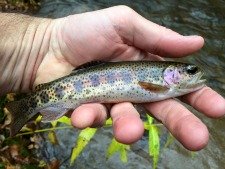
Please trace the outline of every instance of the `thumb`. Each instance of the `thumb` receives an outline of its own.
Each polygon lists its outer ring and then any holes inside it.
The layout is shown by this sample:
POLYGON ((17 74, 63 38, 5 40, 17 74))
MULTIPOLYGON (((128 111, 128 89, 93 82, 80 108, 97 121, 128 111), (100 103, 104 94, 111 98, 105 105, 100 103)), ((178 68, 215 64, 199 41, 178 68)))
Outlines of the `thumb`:
POLYGON ((115 12, 110 12, 109 16, 112 17, 112 21, 114 22, 115 28, 126 44, 131 45, 154 54, 166 57, 179 57, 187 55, 193 53, 197 51, 202 47, 204 43, 204 39, 200 36, 183 36, 171 30, 159 25, 152 22, 144 18, 130 8, 125 6, 121 6, 117 7, 114 7, 115 12), (124 12, 118 12, 122 10, 124 12))

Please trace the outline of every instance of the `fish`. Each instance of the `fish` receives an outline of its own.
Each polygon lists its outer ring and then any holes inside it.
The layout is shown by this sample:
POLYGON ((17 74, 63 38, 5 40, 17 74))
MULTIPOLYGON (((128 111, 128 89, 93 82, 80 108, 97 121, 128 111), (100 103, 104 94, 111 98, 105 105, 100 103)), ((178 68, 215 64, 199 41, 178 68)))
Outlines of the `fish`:
POLYGON ((204 73, 195 65, 186 63, 167 61, 124 61, 120 62, 100 62, 92 64, 88 63, 81 66, 71 72, 70 74, 50 82, 38 85, 33 91, 27 94, 27 96, 19 100, 10 102, 5 106, 9 113, 10 121, 8 127, 11 136, 16 135, 25 124, 36 115, 41 114, 43 122, 49 122, 58 119, 70 111, 85 103, 114 103, 125 102, 140 103, 153 102, 176 97, 190 93, 200 89, 205 86, 205 79, 201 79, 204 73))

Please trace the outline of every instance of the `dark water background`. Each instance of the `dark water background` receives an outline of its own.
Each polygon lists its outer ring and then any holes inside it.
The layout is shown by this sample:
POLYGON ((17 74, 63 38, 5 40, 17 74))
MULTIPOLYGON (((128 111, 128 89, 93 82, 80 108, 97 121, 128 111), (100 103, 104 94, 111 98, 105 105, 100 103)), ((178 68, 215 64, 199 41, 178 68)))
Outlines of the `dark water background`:
MULTIPOLYGON (((44 0, 41 9, 37 15, 40 16, 55 18, 66 16, 72 14, 95 10, 122 4, 127 5, 134 9, 143 16, 152 21, 165 26, 178 32, 185 35, 196 34, 205 37, 205 46, 201 51, 189 57, 184 60, 197 64, 204 69, 209 85, 225 97, 225 1, 221 0, 197 0, 183 1, 173 0, 169 1, 151 0, 146 1, 142 0, 113 0, 109 1, 99 0, 58 0, 54 1, 50 0, 44 0)), ((107 160, 105 154, 112 137, 111 129, 100 129, 94 138, 81 155, 76 161, 74 166, 69 167, 69 161, 71 149, 74 145, 74 141, 77 137, 77 133, 71 130, 58 131, 59 140, 60 146, 53 146, 46 141, 43 143, 41 155, 47 160, 58 158, 61 162, 61 168, 108 168, 112 169, 125 168, 143 169, 152 167, 152 161, 148 156, 147 137, 143 137, 143 139, 133 146, 129 152, 128 159, 128 163, 125 164, 121 163, 118 154, 107 160)), ((225 119, 215 120, 210 119, 198 113, 195 114, 206 123, 210 132, 210 140, 208 146, 199 152, 192 154, 186 150, 176 141, 172 143, 169 147, 163 148, 167 134, 165 128, 161 129, 161 142, 162 148, 160 152, 160 160, 157 168, 179 169, 200 168, 208 169, 206 168, 221 169, 225 168, 225 119)))

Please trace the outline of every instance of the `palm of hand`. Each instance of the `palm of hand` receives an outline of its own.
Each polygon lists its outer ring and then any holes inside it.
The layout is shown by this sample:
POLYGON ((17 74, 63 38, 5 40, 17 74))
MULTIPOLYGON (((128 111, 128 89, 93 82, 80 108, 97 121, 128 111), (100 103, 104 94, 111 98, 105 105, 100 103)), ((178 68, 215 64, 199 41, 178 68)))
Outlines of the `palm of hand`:
POLYGON ((133 36, 130 32, 130 35, 126 33, 123 36, 123 31, 118 22, 124 23, 128 23, 129 15, 126 14, 122 21, 119 21, 121 16, 117 16, 115 23, 111 20, 110 15, 111 13, 107 15, 107 11, 100 11, 102 12, 89 13, 78 15, 69 16, 69 17, 56 20, 54 24, 56 28, 55 33, 53 30, 51 37, 49 50, 40 66, 36 76, 35 85, 40 83, 44 83, 55 79, 71 72, 71 70, 80 65, 94 60, 114 61, 123 60, 139 60, 143 58, 145 54, 142 53, 141 50, 134 46, 132 46, 133 42, 133 36), (44 71, 48 71, 47 73, 44 71))
MULTIPOLYGON (((71 16, 53 21, 50 27, 51 33, 49 40, 49 46, 45 55, 37 71, 35 78, 34 85, 50 81, 70 73, 72 69, 84 63, 96 60, 112 61, 127 60, 139 60, 144 58, 153 60, 162 58, 156 55, 165 56, 184 56, 200 49, 204 42, 202 38, 197 36, 184 37, 170 30, 155 24, 145 19, 129 8, 125 7, 115 7, 103 10, 71 16)), ((193 150, 198 150, 204 147, 208 140, 208 132, 206 127, 202 122, 183 106, 179 103, 172 99, 144 105, 155 117, 162 121, 175 137, 187 148, 193 150)), ((136 110, 130 103, 121 103, 113 106, 110 112, 113 122, 113 128, 116 139, 124 143, 131 143, 138 140, 142 135, 144 130, 143 125, 136 110)), ((207 115, 213 117, 219 117, 224 114, 225 102, 223 98, 207 87, 201 90, 183 97, 182 100, 207 115), (217 102, 220 106, 213 109, 210 107, 217 102), (203 103, 206 97, 208 98, 208 104, 203 103)), ((76 109, 71 116, 72 122, 77 128, 83 128, 102 124, 107 116, 107 111, 104 105, 96 103, 81 106, 76 109)))

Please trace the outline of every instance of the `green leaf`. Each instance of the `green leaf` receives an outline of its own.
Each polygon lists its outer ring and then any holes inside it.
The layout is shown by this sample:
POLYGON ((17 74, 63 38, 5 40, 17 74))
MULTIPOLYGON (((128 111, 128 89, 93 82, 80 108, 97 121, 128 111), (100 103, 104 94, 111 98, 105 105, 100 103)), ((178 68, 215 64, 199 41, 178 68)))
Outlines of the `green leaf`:
POLYGON ((39 168, 43 168, 47 166, 46 162, 44 160, 40 160, 38 166, 39 168))
POLYGON ((108 126, 112 126, 112 119, 110 118, 106 120, 105 125, 108 126))
POLYGON ((5 165, 1 162, 0 163, 0 169, 5 169, 5 165))
POLYGON ((193 159, 196 155, 196 152, 192 151, 190 151, 191 156, 193 159))
MULTIPOLYGON (((50 142, 54 145, 57 145, 58 143, 58 141, 55 131, 50 131, 48 134, 48 138, 50 142)), ((52 121, 51 124, 53 129, 56 128, 57 124, 59 119, 58 120, 52 121)))
MULTIPOLYGON (((152 125, 150 125, 149 128, 149 153, 151 157, 152 155, 153 161, 153 168, 155 169, 157 167, 159 156, 160 146, 160 142, 158 128, 156 126, 152 125)), ((148 118, 148 123, 151 124, 153 123, 153 118, 149 116, 147 116, 148 118)))
POLYGON ((73 164, 76 159, 86 146, 89 142, 91 139, 95 134, 97 130, 96 128, 87 128, 83 130, 82 130, 79 135, 75 146, 72 151, 71 157, 70 160, 70 165, 74 165, 73 164))
POLYGON ((58 121, 58 120, 54 121, 52 121, 51 124, 54 129, 57 125, 58 121))
POLYGON ((40 114, 35 120, 35 122, 36 124, 40 122, 41 122, 42 116, 40 114))
POLYGON ((50 131, 48 134, 48 138, 50 142, 54 145, 57 145, 58 144, 58 140, 56 135, 54 131, 50 131))
POLYGON ((127 158, 127 150, 126 146, 129 146, 127 145, 123 145, 121 150, 120 153, 120 158, 122 162, 126 163, 128 161, 127 158))
POLYGON ((107 153, 107 158, 109 158, 113 155, 118 152, 120 153, 120 158, 122 162, 127 162, 127 150, 131 147, 128 145, 126 145, 118 142, 114 139, 112 139, 112 141, 108 148, 107 153))
POLYGON ((149 125, 153 124, 154 118, 150 117, 152 116, 147 115, 148 123, 149 125))
POLYGON ((71 121, 69 117, 65 116, 64 116, 50 123, 56 123, 60 122, 68 125, 71 125, 71 121))
POLYGON ((174 138, 170 132, 167 138, 167 140, 164 147, 166 148, 167 147, 174 141, 174 138))

